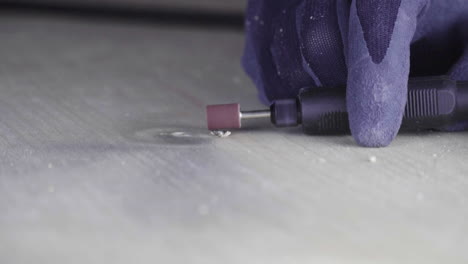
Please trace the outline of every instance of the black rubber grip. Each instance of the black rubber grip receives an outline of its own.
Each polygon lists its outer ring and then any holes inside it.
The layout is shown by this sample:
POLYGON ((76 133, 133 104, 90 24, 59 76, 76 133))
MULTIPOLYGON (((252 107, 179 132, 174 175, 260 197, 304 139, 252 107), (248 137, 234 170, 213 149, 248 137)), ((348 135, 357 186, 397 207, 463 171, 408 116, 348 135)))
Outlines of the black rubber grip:
MULTIPOLYGON (((437 77, 414 78, 409 81, 408 90, 408 98, 401 129, 410 131, 429 130, 439 130, 457 122, 468 119, 468 82, 456 82, 445 76, 437 77)), ((305 133, 310 134, 336 134, 349 133, 349 124, 345 98, 346 94, 345 89, 304 89, 300 94, 298 98, 302 126, 305 133)))

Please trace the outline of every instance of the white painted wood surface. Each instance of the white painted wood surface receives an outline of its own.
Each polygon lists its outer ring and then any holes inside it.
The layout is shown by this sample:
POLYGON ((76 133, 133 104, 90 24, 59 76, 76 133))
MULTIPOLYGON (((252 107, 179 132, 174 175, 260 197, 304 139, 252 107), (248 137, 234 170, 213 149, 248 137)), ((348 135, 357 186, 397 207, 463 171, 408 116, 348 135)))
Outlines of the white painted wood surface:
POLYGON ((61 18, 17 15, 1 15, 0 23, 0 263, 349 263, 468 263, 468 133, 444 134, 400 135, 391 147, 384 149, 366 149, 357 147, 349 136, 329 137, 305 137, 297 129, 279 130, 258 128, 234 133, 226 139, 212 138, 204 128, 204 104, 241 101, 246 108, 258 108, 255 90, 238 65, 244 39, 241 32, 195 29, 61 18))

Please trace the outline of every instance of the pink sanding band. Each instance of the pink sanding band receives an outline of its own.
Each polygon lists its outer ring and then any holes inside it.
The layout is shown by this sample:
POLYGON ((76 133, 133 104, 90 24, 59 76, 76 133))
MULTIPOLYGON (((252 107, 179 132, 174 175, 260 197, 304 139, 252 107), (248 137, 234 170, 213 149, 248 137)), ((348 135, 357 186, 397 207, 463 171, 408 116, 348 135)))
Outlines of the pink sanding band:
POLYGON ((209 130, 235 129, 241 128, 240 108, 240 104, 234 103, 236 104, 212 105, 206 106, 207 121, 207 125, 209 130))

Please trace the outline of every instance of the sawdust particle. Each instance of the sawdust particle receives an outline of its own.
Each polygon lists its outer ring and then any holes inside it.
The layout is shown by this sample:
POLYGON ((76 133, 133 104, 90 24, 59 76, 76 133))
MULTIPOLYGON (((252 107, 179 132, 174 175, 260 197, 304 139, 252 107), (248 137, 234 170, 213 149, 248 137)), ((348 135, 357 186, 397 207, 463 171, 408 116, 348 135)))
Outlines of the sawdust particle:
POLYGON ((219 130, 221 131, 211 131, 211 135, 216 136, 222 138, 226 138, 230 136, 231 134, 231 132, 229 131, 223 131, 219 130))

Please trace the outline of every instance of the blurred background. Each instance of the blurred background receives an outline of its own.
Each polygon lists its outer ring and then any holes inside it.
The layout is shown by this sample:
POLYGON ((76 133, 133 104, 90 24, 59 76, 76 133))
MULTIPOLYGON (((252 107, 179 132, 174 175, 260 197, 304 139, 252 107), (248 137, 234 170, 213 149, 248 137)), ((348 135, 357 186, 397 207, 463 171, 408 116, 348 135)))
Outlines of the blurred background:
POLYGON ((166 8, 206 10, 215 11, 233 11, 242 12, 245 6, 246 0, 235 0, 231 1, 225 0, 7 0, 2 2, 10 4, 46 5, 74 7, 88 7, 103 8, 101 7, 114 8, 119 7, 129 9, 166 8))
POLYGON ((175 24, 183 24, 187 26, 222 27, 229 27, 233 29, 241 29, 243 26, 243 13, 247 0, 228 1, 202 0, 198 1, 192 0, 111 0, 100 0, 98 1, 86 0, 4 0, 0 2, 2 12, 18 12, 53 13, 63 15, 70 15, 103 19, 109 18, 125 20, 152 22, 175 24))

